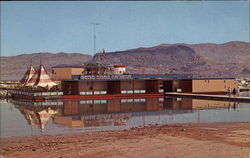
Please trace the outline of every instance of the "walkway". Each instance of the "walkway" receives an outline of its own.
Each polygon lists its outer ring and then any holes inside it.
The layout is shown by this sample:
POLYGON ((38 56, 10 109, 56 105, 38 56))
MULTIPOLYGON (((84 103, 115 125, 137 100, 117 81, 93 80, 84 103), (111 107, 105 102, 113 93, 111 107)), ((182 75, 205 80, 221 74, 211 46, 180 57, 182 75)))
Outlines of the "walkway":
POLYGON ((206 99, 221 100, 225 100, 241 102, 250 102, 250 97, 237 96, 231 95, 232 96, 224 95, 217 95, 201 94, 185 93, 170 92, 166 92, 165 94, 166 96, 183 97, 189 97, 199 99, 206 99))

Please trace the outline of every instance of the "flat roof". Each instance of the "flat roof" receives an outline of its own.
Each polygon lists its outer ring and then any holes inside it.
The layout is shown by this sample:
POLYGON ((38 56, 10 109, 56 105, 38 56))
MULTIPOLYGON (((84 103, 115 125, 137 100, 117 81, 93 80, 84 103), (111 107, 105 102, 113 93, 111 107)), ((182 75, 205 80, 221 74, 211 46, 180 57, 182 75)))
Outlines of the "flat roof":
POLYGON ((58 65, 51 67, 54 68, 96 68, 103 67, 107 67, 109 66, 105 66, 101 65, 102 66, 94 65, 67 65, 61 64, 63 65, 58 65))
POLYGON ((82 65, 57 65, 55 66, 51 67, 53 68, 84 68, 84 66, 82 65))

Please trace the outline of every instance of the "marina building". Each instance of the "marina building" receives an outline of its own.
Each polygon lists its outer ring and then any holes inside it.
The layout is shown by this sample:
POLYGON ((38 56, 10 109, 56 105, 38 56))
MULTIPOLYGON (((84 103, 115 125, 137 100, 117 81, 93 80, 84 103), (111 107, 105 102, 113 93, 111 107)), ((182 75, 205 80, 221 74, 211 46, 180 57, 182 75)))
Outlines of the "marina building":
POLYGON ((234 78, 196 78, 188 74, 169 74, 165 75, 157 74, 154 75, 150 74, 139 75, 135 74, 127 74, 124 65, 115 65, 112 67, 107 67, 97 64, 89 64, 81 66, 57 66, 52 68, 52 76, 57 79, 56 83, 50 78, 42 65, 40 66, 39 70, 34 71, 32 67, 27 71, 24 77, 21 81, 22 85, 37 88, 41 87, 49 89, 56 86, 56 91, 52 92, 51 91, 45 92, 44 91, 36 92, 14 91, 13 94, 19 97, 26 96, 22 98, 28 98, 40 100, 53 98, 64 99, 82 99, 92 97, 97 97, 101 98, 106 97, 126 97, 133 96, 131 97, 150 96, 164 96, 167 92, 190 93, 213 94, 225 94, 229 90, 237 89, 237 83, 234 78))

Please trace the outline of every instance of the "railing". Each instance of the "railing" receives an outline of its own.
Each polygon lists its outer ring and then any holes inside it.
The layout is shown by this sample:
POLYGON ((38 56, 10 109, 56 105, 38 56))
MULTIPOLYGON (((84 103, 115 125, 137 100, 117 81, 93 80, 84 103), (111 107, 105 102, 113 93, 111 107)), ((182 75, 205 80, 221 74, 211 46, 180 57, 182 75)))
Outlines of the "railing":
POLYGON ((61 101, 53 101, 39 102, 22 101, 18 100, 11 100, 11 102, 17 105, 26 106, 62 106, 63 104, 63 102, 61 101))
POLYGON ((111 80, 116 79, 132 79, 132 76, 130 75, 84 75, 76 76, 78 75, 73 75, 73 79, 76 80, 80 79, 81 80, 94 80, 92 79, 100 80, 104 80, 113 79, 111 80))
POLYGON ((15 94, 29 96, 59 96, 63 95, 63 92, 59 91, 45 92, 31 92, 23 91, 11 90, 11 92, 10 90, 11 94, 15 94))

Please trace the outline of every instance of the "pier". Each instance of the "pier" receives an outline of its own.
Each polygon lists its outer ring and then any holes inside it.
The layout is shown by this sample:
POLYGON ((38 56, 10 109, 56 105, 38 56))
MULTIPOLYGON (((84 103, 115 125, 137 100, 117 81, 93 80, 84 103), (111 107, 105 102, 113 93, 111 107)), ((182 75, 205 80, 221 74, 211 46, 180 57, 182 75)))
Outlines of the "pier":
POLYGON ((169 92, 167 92, 166 91, 165 96, 178 97, 186 97, 198 99, 204 99, 221 100, 231 101, 242 102, 250 102, 250 97, 237 96, 233 95, 218 95, 202 94, 186 93, 169 92))

